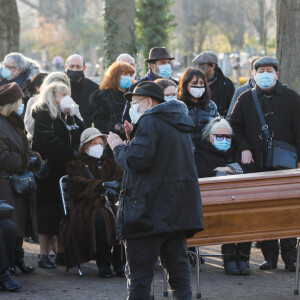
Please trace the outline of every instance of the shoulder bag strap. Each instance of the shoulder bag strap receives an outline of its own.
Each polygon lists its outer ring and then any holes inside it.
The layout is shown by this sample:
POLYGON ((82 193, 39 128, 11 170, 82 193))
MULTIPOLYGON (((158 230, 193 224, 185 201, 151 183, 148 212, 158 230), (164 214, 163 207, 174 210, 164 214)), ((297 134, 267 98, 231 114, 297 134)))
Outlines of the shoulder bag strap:
POLYGON ((260 106, 256 91, 256 90, 254 87, 251 91, 255 106, 260 120, 262 126, 262 130, 268 142, 272 140, 272 138, 268 129, 268 125, 267 125, 262 112, 261 106, 260 106))

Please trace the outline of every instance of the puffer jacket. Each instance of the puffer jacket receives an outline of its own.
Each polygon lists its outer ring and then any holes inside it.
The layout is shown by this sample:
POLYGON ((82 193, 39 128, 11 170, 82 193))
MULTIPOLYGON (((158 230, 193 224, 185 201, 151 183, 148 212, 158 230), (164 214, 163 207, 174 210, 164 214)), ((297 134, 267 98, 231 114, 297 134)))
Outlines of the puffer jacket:
POLYGON ((195 125, 195 126, 191 133, 192 140, 194 145, 195 149, 198 149, 200 147, 202 135, 202 132, 204 128, 211 120, 219 115, 218 112, 216 104, 212 101, 211 100, 207 103, 204 104, 203 102, 196 103, 188 100, 189 101, 185 101, 186 104, 188 108, 188 113, 189 115, 192 119, 195 125))

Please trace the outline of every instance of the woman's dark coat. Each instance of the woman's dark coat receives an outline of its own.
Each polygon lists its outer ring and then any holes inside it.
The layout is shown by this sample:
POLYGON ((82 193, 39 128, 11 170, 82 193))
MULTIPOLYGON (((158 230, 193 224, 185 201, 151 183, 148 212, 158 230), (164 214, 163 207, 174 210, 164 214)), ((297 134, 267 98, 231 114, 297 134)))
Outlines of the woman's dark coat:
POLYGON ((94 126, 98 129, 103 133, 107 134, 111 131, 114 131, 114 125, 122 122, 122 117, 125 106, 126 101, 124 98, 124 92, 117 90, 106 90, 96 91, 91 97, 91 103, 94 107, 93 118, 94 126))
POLYGON ((80 136, 84 128, 83 122, 75 116, 74 117, 68 116, 67 123, 72 124, 74 123, 79 127, 73 130, 68 130, 67 126, 63 119, 65 119, 65 115, 61 114, 61 117, 57 117, 56 119, 52 119, 48 111, 38 111, 33 113, 33 117, 35 120, 33 140, 33 149, 39 152, 44 160, 48 160, 48 175, 46 179, 38 183, 37 200, 38 222, 38 229, 40 234, 57 235, 58 233, 59 223, 63 216, 63 211, 59 186, 59 179, 66 174, 67 170, 66 167, 68 162, 74 158, 80 142, 80 136))
POLYGON ((116 164, 113 158, 111 150, 106 149, 102 157, 98 159, 91 157, 86 154, 82 154, 79 159, 68 163, 68 189, 72 197, 72 206, 69 214, 62 220, 60 231, 60 236, 64 247, 66 259, 66 266, 69 268, 88 261, 95 258, 96 249, 95 226, 95 217, 97 213, 101 213, 105 220, 108 241, 110 245, 116 245, 115 223, 115 219, 111 212, 105 206, 105 198, 100 195, 100 186, 102 182, 109 181, 121 181, 123 171, 116 164), (90 176, 85 165, 87 165, 95 178, 93 180, 90 176))
POLYGON ((230 149, 227 151, 222 151, 218 150, 208 141, 204 140, 201 145, 201 147, 195 154, 196 165, 199 178, 210 177, 216 176, 216 171, 213 170, 218 167, 225 167, 229 165, 229 164, 238 163, 242 169, 243 173, 248 173, 255 172, 255 166, 253 163, 249 164, 241 164, 241 152, 237 148, 235 144, 232 144, 230 149))
POLYGON ((16 194, 13 190, 9 179, 7 179, 7 175, 18 174, 23 174, 28 170, 29 164, 29 156, 34 155, 38 155, 38 165, 32 170, 34 171, 39 169, 41 164, 41 158, 36 152, 30 151, 28 141, 25 134, 24 123, 21 117, 14 113, 7 117, 0 115, 0 199, 5 200, 15 208, 15 210, 12 216, 13 221, 17 224, 19 231, 19 236, 23 238, 27 211, 29 212, 31 222, 33 222, 32 227, 36 226, 35 192, 25 195, 16 194), (6 173, 4 177, 4 172, 6 173))
POLYGON ((194 144, 195 148, 195 150, 199 148, 201 144, 202 132, 205 126, 214 118, 218 116, 218 112, 216 104, 212 101, 206 102, 202 100, 198 103, 188 100, 182 101, 187 105, 188 109, 188 113, 189 115, 192 119, 195 125, 195 126, 191 133, 192 140, 194 144))

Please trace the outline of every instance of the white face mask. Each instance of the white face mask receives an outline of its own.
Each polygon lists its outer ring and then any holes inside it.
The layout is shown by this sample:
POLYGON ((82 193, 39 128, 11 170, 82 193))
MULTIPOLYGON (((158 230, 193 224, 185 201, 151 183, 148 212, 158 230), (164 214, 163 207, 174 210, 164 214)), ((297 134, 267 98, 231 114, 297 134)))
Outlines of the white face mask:
POLYGON ((89 148, 87 153, 88 155, 98 159, 103 155, 103 147, 101 145, 97 144, 97 145, 92 146, 89 148))
POLYGON ((60 108, 61 112, 63 112, 65 114, 70 114, 71 108, 72 108, 73 100, 68 94, 67 96, 63 97, 60 101, 60 108))
POLYGON ((203 86, 191 86, 189 93, 190 93, 192 97, 196 99, 201 98, 205 91, 205 87, 203 86))
POLYGON ((129 112, 130 117, 132 122, 133 123, 135 124, 139 118, 142 114, 143 113, 138 112, 138 108, 140 104, 138 103, 134 104, 133 104, 130 109, 129 112))

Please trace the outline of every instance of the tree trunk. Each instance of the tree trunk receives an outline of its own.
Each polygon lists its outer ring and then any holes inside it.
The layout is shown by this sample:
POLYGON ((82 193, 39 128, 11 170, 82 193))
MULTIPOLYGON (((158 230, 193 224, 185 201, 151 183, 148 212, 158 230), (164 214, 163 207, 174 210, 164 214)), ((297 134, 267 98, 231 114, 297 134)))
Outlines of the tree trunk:
POLYGON ((105 65, 107 66, 111 64, 117 58, 119 54, 123 53, 127 53, 135 57, 136 53, 135 28, 134 20, 135 18, 135 0, 105 0, 105 57, 105 65))
POLYGON ((0 58, 1 61, 7 53, 19 51, 19 46, 20 24, 20 19, 17 7, 16 0, 9 0, 11 1, 4 0, 0 0, 0 58))
POLYGON ((300 57, 299 53, 300 45, 300 37, 299 33, 300 23, 300 0, 277 0, 276 3, 277 27, 277 57, 279 61, 279 70, 280 80, 284 83, 288 84, 289 87, 295 90, 300 94, 300 57))

